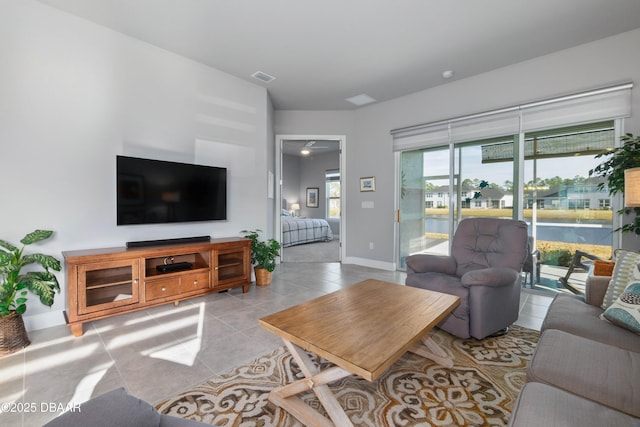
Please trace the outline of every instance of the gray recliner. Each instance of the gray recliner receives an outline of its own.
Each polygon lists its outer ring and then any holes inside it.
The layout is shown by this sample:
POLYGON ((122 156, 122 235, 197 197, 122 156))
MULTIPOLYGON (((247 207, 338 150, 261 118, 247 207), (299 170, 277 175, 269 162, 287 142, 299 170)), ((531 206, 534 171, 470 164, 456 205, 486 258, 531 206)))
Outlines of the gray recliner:
POLYGON ((519 310, 522 267, 528 255, 527 223, 518 220, 489 218, 467 218, 459 223, 453 238, 450 256, 422 254, 412 255, 406 258, 407 270, 406 285, 459 296, 461 300, 460 305, 437 326, 457 337, 481 339, 503 330, 517 320, 519 310))

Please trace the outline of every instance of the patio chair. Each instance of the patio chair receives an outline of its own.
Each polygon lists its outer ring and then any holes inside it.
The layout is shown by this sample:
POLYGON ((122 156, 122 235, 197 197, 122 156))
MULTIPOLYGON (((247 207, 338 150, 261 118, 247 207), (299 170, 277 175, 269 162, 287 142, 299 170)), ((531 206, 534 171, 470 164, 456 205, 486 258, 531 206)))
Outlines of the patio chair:
POLYGON ((573 286, 569 281, 570 276, 577 271, 588 272, 591 265, 593 261, 602 259, 599 257, 580 250, 576 250, 575 254, 573 256, 571 264, 568 269, 564 277, 559 278, 558 281, 567 289, 575 294, 582 294, 582 292, 573 286), (583 262, 583 258, 588 259, 592 261, 583 262))

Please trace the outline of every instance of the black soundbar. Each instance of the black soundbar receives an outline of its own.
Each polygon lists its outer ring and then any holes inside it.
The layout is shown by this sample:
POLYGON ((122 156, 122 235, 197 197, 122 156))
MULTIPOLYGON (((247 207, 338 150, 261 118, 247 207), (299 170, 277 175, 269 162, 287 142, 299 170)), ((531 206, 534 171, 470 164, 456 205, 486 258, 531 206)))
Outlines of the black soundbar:
POLYGON ((164 264, 156 266, 156 269, 160 272, 165 273, 178 271, 191 269, 193 266, 193 264, 188 262, 177 262, 179 263, 168 264, 164 264))
POLYGON ((174 238, 170 239, 149 240, 145 241, 131 241, 125 243, 127 248, 161 245, 176 244, 186 244, 191 243, 210 242, 211 239, 210 236, 197 236, 195 237, 174 238))

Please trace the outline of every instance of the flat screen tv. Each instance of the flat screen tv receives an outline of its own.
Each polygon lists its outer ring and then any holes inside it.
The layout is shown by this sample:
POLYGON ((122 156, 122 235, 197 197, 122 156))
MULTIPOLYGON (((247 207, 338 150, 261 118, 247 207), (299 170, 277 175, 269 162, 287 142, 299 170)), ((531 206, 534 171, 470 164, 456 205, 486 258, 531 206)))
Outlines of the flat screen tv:
POLYGON ((117 225, 126 225, 226 220, 226 180, 227 172, 226 168, 171 162, 122 156, 117 156, 117 225))

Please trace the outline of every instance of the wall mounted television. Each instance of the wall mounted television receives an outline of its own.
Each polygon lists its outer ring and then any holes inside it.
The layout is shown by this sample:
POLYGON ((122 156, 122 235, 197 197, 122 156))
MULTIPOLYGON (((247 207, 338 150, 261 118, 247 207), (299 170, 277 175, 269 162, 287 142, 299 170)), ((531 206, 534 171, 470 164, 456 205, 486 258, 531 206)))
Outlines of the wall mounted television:
POLYGON ((226 188, 227 172, 226 168, 172 162, 121 156, 117 156, 117 225, 128 225, 224 220, 228 219, 226 204, 227 200, 226 188))

